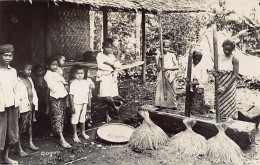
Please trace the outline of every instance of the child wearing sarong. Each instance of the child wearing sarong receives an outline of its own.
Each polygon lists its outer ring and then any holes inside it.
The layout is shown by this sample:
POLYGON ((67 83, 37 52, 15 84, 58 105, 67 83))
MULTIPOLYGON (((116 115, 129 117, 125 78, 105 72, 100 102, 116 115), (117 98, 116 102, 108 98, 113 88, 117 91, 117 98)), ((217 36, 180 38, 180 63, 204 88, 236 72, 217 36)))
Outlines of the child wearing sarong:
POLYGON ((159 71, 157 79, 156 95, 155 100, 155 106, 166 108, 177 109, 176 90, 176 80, 175 82, 177 72, 175 71, 179 69, 178 63, 176 59, 176 55, 174 53, 170 53, 168 52, 170 48, 170 41, 166 40, 164 41, 163 42, 163 57, 161 57, 160 58, 159 52, 156 58, 157 70, 159 71), (163 60, 163 64, 162 66, 161 59, 162 58, 163 60))
MULTIPOLYGON (((119 100, 123 101, 124 99, 120 96, 118 92, 117 77, 117 73, 116 69, 119 69, 121 66, 121 64, 112 53, 113 53, 113 41, 111 38, 107 38, 103 43, 103 52, 99 53, 96 58, 98 67, 97 76, 97 81, 100 81, 100 84, 99 97, 104 97, 106 100, 109 106, 117 113, 117 117, 120 118, 119 112, 120 106, 116 106, 116 105, 113 98, 117 96, 119 100)), ((107 111, 107 121, 111 120, 107 111)))
POLYGON ((19 108, 20 115, 19 120, 19 135, 20 135, 18 140, 17 147, 18 154, 23 157, 29 155, 22 149, 21 145, 21 141, 20 138, 22 133, 28 132, 29 134, 29 148, 30 148, 35 151, 40 149, 39 148, 35 146, 32 140, 32 124, 33 120, 35 117, 34 111, 39 109, 38 108, 38 99, 34 86, 33 82, 30 76, 31 76, 32 65, 29 63, 24 62, 20 62, 18 70, 19 70, 18 75, 17 89, 19 96, 20 99, 19 108))
POLYGON ((80 123, 81 127, 81 133, 84 139, 89 139, 89 137, 85 132, 85 125, 86 119, 90 119, 90 115, 91 109, 90 110, 88 104, 90 104, 90 94, 92 90, 94 90, 95 86, 93 82, 90 78, 86 77, 88 76, 87 72, 89 72, 82 66, 76 66, 72 71, 72 75, 74 75, 74 81, 73 79, 70 85, 70 92, 69 90, 71 106, 72 114, 71 122, 73 127, 73 141, 77 143, 81 142, 77 134, 77 124, 80 123))
POLYGON ((71 148, 71 146, 65 139, 63 135, 64 123, 64 118, 66 106, 66 97, 68 93, 65 87, 67 83, 63 77, 56 72, 58 68, 58 60, 54 57, 49 57, 46 62, 47 68, 48 69, 44 77, 44 79, 46 82, 50 91, 50 99, 49 97, 50 103, 50 114, 52 129, 55 133, 59 135, 60 140, 60 144, 65 148, 71 148))
POLYGON ((13 68, 8 65, 13 61, 14 51, 13 45, 6 44, 0 46, 0 150, 4 150, 1 153, 0 163, 7 164, 18 164, 18 161, 12 160, 9 156, 9 149, 11 144, 15 144, 18 140, 18 134, 19 132, 18 123, 19 109, 18 111, 19 99, 16 89, 17 89, 17 71, 13 68))
POLYGON ((235 48, 235 43, 230 40, 225 40, 222 45, 224 54, 219 55, 219 88, 217 92, 218 92, 219 96, 219 103, 220 117, 223 118, 231 117, 235 118, 237 117, 236 98, 236 79, 238 75, 239 65, 239 59, 232 53, 235 48))

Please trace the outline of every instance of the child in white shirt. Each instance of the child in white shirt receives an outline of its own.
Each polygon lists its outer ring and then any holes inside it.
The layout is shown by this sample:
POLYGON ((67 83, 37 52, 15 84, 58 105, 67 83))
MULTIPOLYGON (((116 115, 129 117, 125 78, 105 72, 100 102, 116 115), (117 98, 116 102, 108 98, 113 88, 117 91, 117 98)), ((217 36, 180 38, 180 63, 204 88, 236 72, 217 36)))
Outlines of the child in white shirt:
POLYGON ((87 76, 87 72, 84 66, 77 65, 79 66, 75 66, 72 71, 72 75, 74 75, 74 81, 73 79, 70 85, 70 93, 69 91, 71 104, 72 112, 72 117, 71 121, 73 128, 73 140, 78 143, 81 142, 77 134, 77 124, 80 122, 82 135, 84 139, 89 139, 89 137, 85 132, 85 127, 86 117, 90 118, 89 114, 90 115, 87 108, 91 98, 90 95, 92 90, 94 90, 95 86, 92 80, 87 76))

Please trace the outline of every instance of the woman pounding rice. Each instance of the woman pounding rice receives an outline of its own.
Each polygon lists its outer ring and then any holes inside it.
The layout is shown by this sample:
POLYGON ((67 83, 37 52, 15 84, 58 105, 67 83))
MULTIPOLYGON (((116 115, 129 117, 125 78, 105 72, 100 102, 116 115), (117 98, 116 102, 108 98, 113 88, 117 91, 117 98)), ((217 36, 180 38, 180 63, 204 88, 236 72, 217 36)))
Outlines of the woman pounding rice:
POLYGON ((236 104, 236 79, 238 75, 239 65, 239 59, 233 53, 234 48, 235 50, 235 43, 230 40, 225 40, 222 45, 224 54, 219 55, 219 88, 217 92, 218 92, 220 99, 219 97, 219 102, 220 108, 219 106, 220 112, 220 117, 223 118, 232 117, 232 118, 236 117, 237 113, 236 104))

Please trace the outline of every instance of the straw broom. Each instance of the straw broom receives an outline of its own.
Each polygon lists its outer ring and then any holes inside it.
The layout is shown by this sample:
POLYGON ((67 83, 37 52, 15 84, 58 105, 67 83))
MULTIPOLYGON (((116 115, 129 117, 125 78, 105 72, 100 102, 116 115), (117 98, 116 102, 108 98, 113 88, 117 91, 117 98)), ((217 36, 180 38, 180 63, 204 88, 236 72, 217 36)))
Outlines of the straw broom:
POLYGON ((176 153, 180 155, 181 154, 188 156, 201 156, 206 154, 207 146, 207 142, 205 138, 203 136, 196 133, 192 130, 192 128, 196 123, 196 121, 190 118, 186 119, 184 119, 183 122, 187 128, 186 130, 179 133, 175 135, 171 138, 167 148, 167 151, 170 153, 176 153))
POLYGON ((129 146, 135 151, 143 152, 144 151, 150 149, 159 149, 163 146, 168 142, 168 137, 166 133, 159 127, 155 124, 153 122, 149 117, 149 114, 147 110, 141 110, 137 112, 144 118, 144 119, 143 123, 134 131, 129 141, 129 146))
MULTIPOLYGON (((243 153, 239 146, 233 141, 225 134, 225 131, 231 123, 233 119, 229 119, 225 122, 220 122, 219 98, 219 96, 217 92, 218 90, 219 84, 219 80, 217 75, 215 78, 215 93, 216 121, 217 123, 215 124, 218 130, 219 130, 218 134, 214 137, 210 138, 207 143, 208 148, 207 149, 207 156, 209 160, 215 163, 237 164, 244 164, 242 163, 243 157, 243 153)), ((213 36, 214 56, 214 65, 215 71, 217 74, 218 70, 218 52, 216 32, 216 27, 214 27, 213 32, 213 36)))

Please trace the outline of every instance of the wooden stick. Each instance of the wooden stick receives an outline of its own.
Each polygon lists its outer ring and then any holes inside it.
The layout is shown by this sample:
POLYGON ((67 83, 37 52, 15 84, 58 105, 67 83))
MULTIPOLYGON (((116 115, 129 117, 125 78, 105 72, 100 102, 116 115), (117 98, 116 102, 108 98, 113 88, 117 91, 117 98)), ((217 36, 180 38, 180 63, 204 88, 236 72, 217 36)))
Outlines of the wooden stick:
MULTIPOLYGON (((218 73, 218 48, 217 39, 216 28, 216 24, 213 28, 213 40, 214 56, 214 68, 216 73, 218 73)), ((219 78, 218 76, 219 75, 215 76, 215 101, 216 107, 215 105, 216 109, 216 122, 218 123, 220 122, 220 118, 219 101, 219 95, 217 91, 218 91, 219 85, 219 78)))
POLYGON ((187 78, 188 78, 186 86, 186 92, 185 107, 185 116, 190 117, 190 113, 191 111, 190 112, 191 103, 191 99, 190 84, 191 80, 192 64, 192 54, 193 56, 192 52, 193 54, 192 50, 192 46, 191 45, 189 52, 188 60, 187 73, 187 78))
POLYGON ((82 160, 89 158, 91 156, 88 156, 84 157, 71 161, 64 164, 65 165, 71 164, 76 162, 82 160))
MULTIPOLYGON (((161 71, 163 68, 163 47, 162 34, 161 19, 160 13, 158 11, 157 15, 158 15, 159 34, 160 50, 160 55, 161 67, 161 71)), ((167 93, 165 85, 165 78, 164 80, 165 76, 165 72, 163 70, 162 72, 162 76, 163 90, 164 98, 166 101, 167 97, 167 93)))

